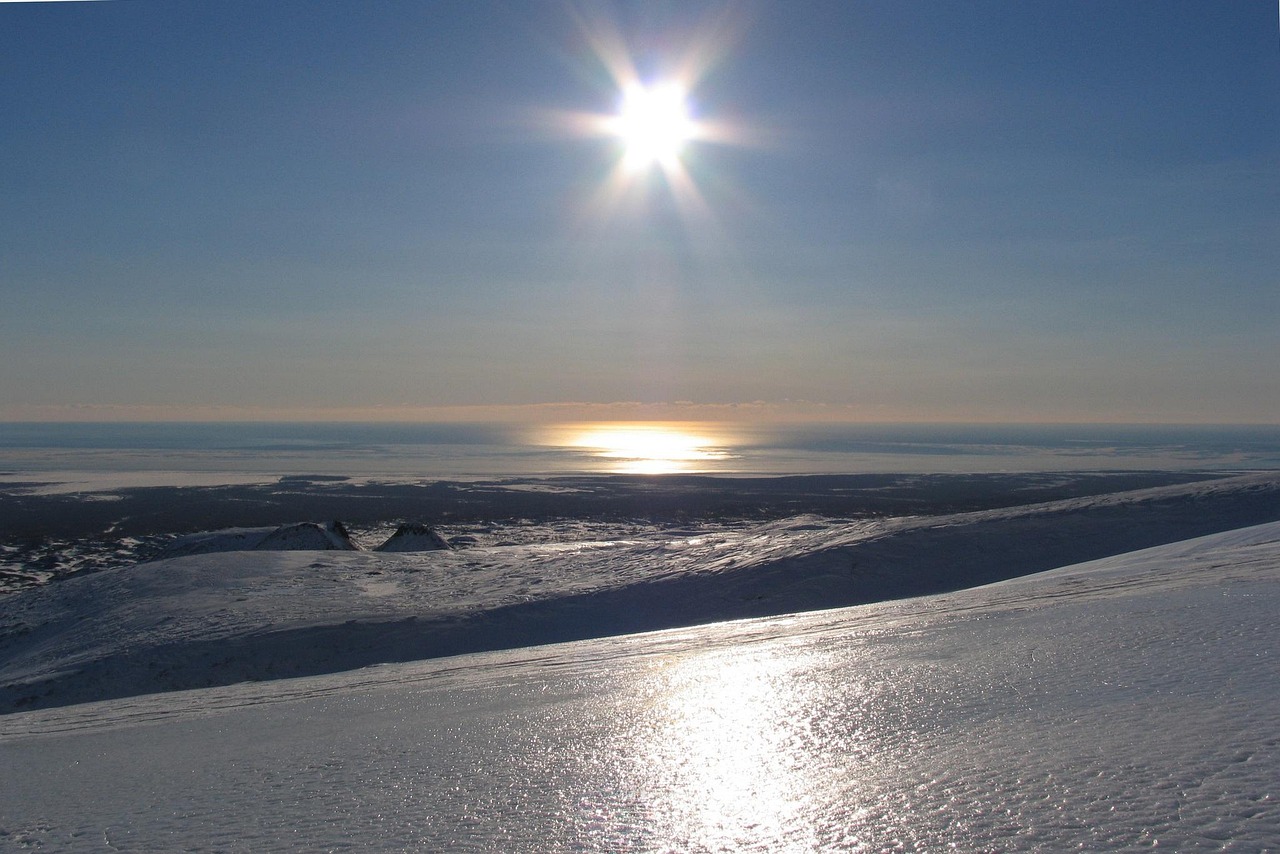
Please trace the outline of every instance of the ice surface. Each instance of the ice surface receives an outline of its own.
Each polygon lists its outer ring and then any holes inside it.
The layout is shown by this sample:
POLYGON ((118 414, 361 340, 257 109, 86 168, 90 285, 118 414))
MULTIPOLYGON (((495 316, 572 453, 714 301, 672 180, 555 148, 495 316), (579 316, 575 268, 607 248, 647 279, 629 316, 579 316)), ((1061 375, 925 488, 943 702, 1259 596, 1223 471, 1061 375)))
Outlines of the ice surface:
POLYGON ((199 850, 700 851, 1141 849, 1263 851, 1280 847, 1280 669, 1276 665, 1280 595, 1280 522, 949 594, 811 613, 371 668, 344 673, 133 698, 0 716, 0 847, 15 850, 199 850))

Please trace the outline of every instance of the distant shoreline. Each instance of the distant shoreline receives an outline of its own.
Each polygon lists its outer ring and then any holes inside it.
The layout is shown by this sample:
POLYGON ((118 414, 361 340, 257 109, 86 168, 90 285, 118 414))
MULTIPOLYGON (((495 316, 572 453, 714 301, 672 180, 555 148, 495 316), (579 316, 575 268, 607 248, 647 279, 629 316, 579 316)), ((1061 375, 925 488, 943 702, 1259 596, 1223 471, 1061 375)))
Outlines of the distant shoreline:
POLYGON ((0 489, 5 481, 70 478, 86 489, 113 482, 134 485, 209 485, 217 479, 245 482, 281 476, 340 476, 376 480, 434 479, 463 480, 646 472, 744 477, 840 473, 891 474, 969 474, 1026 472, 1280 469, 1280 425, 1111 425, 763 424, 680 422, 546 426, 501 424, 307 423, 12 423, 0 423, 0 489))

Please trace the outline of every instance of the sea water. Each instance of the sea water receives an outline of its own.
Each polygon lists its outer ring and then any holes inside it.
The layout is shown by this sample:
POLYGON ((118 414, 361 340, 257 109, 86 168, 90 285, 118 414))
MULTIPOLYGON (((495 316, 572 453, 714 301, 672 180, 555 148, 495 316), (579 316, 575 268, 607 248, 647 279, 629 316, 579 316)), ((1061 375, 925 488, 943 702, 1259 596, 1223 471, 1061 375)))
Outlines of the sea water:
POLYGON ((225 482, 294 474, 406 479, 459 479, 625 473, 703 473, 729 476, 837 473, 952 473, 1114 470, 1235 470, 1280 468, 1280 426, 819 424, 793 425, 696 424, 539 426, 469 423, 10 423, 0 424, 0 479, 10 482, 94 476, 160 484, 225 482), (621 435, 621 440, 579 438, 600 435, 621 435))

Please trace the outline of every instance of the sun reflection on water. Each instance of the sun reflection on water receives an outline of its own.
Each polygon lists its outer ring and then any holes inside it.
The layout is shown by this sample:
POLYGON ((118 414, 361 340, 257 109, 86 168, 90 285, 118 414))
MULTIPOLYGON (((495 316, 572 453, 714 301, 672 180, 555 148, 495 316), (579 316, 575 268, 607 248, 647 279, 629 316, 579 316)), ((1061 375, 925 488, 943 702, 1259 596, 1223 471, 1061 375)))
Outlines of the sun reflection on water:
POLYGON ((543 444, 578 449, 602 464, 608 472, 630 474, 662 474, 716 470, 724 470, 725 464, 736 458, 727 445, 733 438, 721 432, 713 432, 704 425, 660 422, 648 423, 597 423, 562 426, 548 431, 543 440, 543 444))

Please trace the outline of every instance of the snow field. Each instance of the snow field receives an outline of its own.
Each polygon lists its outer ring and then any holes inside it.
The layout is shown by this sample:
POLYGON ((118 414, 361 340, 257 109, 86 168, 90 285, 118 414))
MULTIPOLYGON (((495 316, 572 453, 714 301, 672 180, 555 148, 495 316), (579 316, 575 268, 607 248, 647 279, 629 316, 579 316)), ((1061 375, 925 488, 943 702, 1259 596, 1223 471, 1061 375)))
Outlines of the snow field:
MULTIPOLYGON (((620 527, 612 540, 605 525, 584 526, 595 539, 405 553, 358 551, 220 551, 110 570, 0 599, 0 711, 13 711, 154 692, 334 672, 363 666, 825 608, 957 589, 1280 517, 1280 477, 1250 476, 952 516, 851 521, 804 517, 759 524, 658 531, 620 527)), ((225 544, 238 538, 254 549, 263 532, 234 531, 205 538, 225 544)), ((293 526, 326 546, 329 538, 313 526, 293 526)))
POLYGON ((336 850, 573 851, 1084 850, 1266 851, 1280 845, 1280 680, 1275 613, 1280 600, 1280 522, 949 594, 832 610, 370 668, 338 674, 138 697, 0 717, 0 846, 20 850, 336 850))

